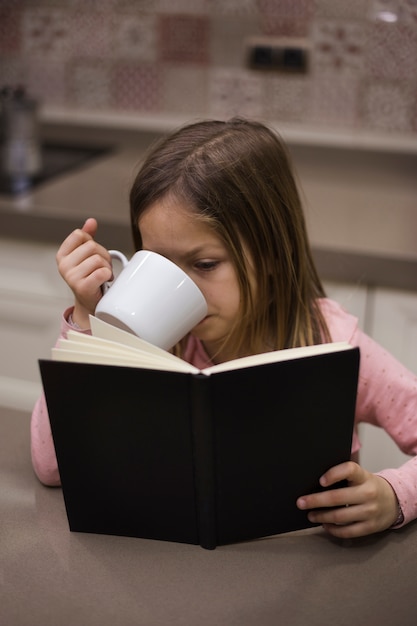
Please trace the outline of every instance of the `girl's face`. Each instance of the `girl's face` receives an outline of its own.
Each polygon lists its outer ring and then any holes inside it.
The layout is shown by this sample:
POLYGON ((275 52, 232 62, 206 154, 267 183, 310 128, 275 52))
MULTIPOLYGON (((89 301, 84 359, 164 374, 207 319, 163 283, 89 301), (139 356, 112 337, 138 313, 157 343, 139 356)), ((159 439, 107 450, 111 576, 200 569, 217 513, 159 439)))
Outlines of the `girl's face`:
POLYGON ((240 292, 235 270, 228 252, 220 238, 206 225, 198 220, 186 204, 168 195, 148 208, 139 219, 139 228, 142 239, 143 249, 156 252, 168 258, 184 270, 198 286, 206 299, 208 307, 208 315, 193 329, 192 334, 201 340, 210 356, 215 355, 215 362, 232 358, 236 355, 222 354, 219 349, 223 341, 229 334, 239 315, 240 292))

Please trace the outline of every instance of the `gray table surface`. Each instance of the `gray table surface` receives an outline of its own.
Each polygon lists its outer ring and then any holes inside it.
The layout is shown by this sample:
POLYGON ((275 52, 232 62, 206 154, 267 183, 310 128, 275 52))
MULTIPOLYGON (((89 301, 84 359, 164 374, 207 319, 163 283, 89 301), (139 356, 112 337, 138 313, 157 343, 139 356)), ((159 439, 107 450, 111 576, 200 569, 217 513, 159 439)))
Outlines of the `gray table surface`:
POLYGON ((61 489, 42 487, 32 472, 29 447, 29 414, 0 408, 0 623, 5 626, 84 626, 171 625, 261 626, 265 625, 314 626, 414 626, 417 622, 416 578, 417 574, 417 524, 411 524, 403 529, 353 541, 331 539, 320 530, 301 531, 250 542, 221 547, 209 552, 197 546, 147 540, 73 533, 69 531, 61 489))

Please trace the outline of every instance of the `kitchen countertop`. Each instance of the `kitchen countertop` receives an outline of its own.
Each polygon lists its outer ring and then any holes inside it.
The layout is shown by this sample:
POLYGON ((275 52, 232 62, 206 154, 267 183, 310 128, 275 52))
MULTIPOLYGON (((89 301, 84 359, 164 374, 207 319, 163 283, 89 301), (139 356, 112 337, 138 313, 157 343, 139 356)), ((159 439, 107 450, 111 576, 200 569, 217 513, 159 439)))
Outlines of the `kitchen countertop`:
MULTIPOLYGON (((290 146, 303 198, 311 242, 319 271, 324 279, 417 290, 417 153, 392 153, 368 150, 344 149, 332 146, 312 146, 298 143, 290 146)), ((129 220, 128 195, 136 171, 149 144, 160 135, 154 132, 141 132, 136 134, 130 133, 117 144, 113 152, 41 185, 15 198, 0 194, 0 235, 4 237, 51 243, 58 246, 71 230, 81 225, 88 215, 96 217, 99 222, 98 239, 108 248, 118 248, 128 253, 132 250, 129 220)), ((106 142, 103 133, 95 133, 94 138, 106 142)))
POLYGON ((300 531, 254 541, 219 547, 213 551, 207 551, 198 546, 121 537, 69 532, 61 489, 42 487, 32 472, 29 447, 29 414, 0 407, 0 623, 10 626, 48 626, 80 624, 84 626, 150 626, 173 625, 242 626, 288 624, 292 626, 393 626, 414 626, 417 620, 417 605, 415 599, 415 580, 417 573, 417 526, 414 522, 402 529, 355 540, 333 540, 320 529, 300 531))

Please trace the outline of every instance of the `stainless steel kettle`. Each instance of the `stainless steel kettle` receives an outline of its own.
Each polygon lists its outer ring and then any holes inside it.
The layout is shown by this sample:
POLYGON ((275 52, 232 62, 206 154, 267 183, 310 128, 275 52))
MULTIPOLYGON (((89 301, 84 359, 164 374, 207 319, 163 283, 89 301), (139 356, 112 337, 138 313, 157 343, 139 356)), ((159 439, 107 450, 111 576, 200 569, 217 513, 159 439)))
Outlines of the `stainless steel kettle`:
POLYGON ((41 147, 39 133, 38 110, 38 102, 28 96, 23 87, 3 87, 0 91, 0 171, 2 178, 7 178, 13 191, 20 191, 30 186, 32 178, 38 174, 42 168, 41 147))

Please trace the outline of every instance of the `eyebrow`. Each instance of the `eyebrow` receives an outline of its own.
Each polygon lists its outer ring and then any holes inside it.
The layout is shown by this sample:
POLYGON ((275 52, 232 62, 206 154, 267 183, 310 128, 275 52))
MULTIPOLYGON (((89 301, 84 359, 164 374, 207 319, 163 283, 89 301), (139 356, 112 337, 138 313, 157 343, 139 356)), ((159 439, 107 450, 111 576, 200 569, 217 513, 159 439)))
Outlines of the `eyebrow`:
MULTIPOLYGON (((205 252, 205 256, 211 256, 211 254, 207 254, 206 251, 208 248, 210 253, 213 249, 216 254, 224 250, 221 245, 214 243, 208 243, 206 244, 199 245, 191 249, 184 252, 173 250, 161 250, 157 248, 152 248, 152 250, 168 258, 175 257, 179 258, 182 260, 188 260, 205 252)), ((145 246, 144 249, 148 249, 145 246)))
POLYGON ((208 249, 210 250, 208 251, 214 250, 218 250, 219 251, 223 249, 223 246, 218 245, 220 244, 208 243, 210 244, 205 244, 198 246, 197 246, 186 252, 183 256, 186 258, 192 257, 203 253, 204 252, 208 249))

